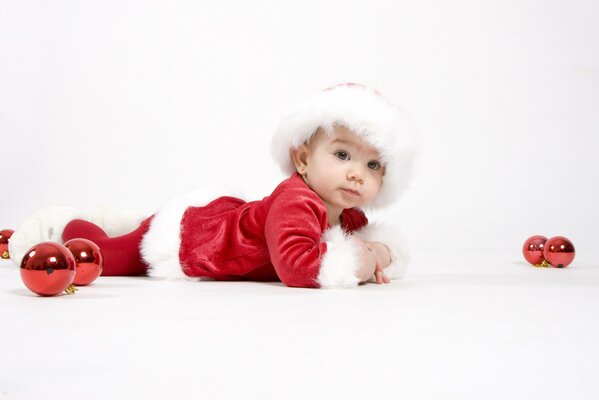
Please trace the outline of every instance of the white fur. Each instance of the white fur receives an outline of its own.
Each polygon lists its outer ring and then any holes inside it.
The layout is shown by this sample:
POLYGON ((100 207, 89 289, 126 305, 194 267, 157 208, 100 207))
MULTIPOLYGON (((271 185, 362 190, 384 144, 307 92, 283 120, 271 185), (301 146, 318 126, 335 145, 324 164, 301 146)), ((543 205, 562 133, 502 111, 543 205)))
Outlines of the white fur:
POLYGON ((12 236, 9 242, 9 251, 13 262, 19 266, 22 259, 29 248, 41 242, 48 241, 63 243, 62 234, 67 223, 75 219, 83 219, 93 222, 104 230, 111 237, 128 233, 138 227, 146 217, 139 213, 116 209, 104 206, 96 208, 92 213, 74 208, 53 206, 40 209, 24 220, 12 236))
POLYGON ((89 214, 89 221, 101 227, 109 237, 117 237, 128 233, 139 227, 140 225, 148 216, 145 214, 128 210, 124 210, 105 206, 98 206, 89 214))
POLYGON ((359 260, 358 245, 351 236, 344 233, 340 226, 335 226, 324 232, 323 239, 327 244, 327 250, 321 262, 321 268, 317 280, 321 287, 326 289, 333 288, 352 288, 358 286, 359 280, 356 275, 359 265, 359 260))
POLYGON ((359 231, 354 233, 354 235, 365 241, 375 241, 380 242, 386 245, 390 252, 391 259, 391 263, 384 271, 386 276, 392 279, 401 279, 405 273, 408 264, 410 260, 410 255, 405 240, 401 235, 388 225, 380 222, 369 223, 369 224, 359 231))
POLYGON ((193 206, 204 206, 218 197, 228 195, 232 192, 217 188, 211 188, 207 187, 175 198, 164 206, 156 213, 148 231, 142 239, 141 250, 142 257, 149 266, 148 275, 152 277, 174 280, 188 279, 193 281, 198 279, 189 277, 184 274, 179 260, 181 220, 188 207, 193 206))
POLYGON ((62 233, 67 223, 74 219, 84 219, 88 217, 87 213, 74 208, 64 207, 47 207, 38 210, 22 222, 15 231, 9 241, 9 251, 12 261, 19 267, 23 257, 30 248, 39 243, 47 241, 62 243, 62 233))
POLYGON ((376 91, 359 85, 351 86, 340 85, 328 90, 321 91, 289 109, 284 115, 272 140, 272 155, 285 174, 289 175, 295 171, 289 150, 298 147, 311 137, 320 126, 329 133, 335 125, 343 125, 361 137, 378 151, 385 166, 385 174, 382 187, 376 199, 368 207, 386 207, 397 199, 406 186, 409 179, 416 150, 415 130, 409 117, 405 112, 389 103, 376 91))

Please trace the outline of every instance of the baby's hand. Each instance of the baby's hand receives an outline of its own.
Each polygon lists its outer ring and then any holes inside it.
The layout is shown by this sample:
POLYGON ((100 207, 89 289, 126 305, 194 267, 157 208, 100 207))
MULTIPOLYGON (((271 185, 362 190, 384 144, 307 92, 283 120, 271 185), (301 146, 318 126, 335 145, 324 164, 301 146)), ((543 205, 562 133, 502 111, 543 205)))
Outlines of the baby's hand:
POLYGON ((377 261, 374 276, 376 284, 390 283, 390 279, 385 275, 384 270, 391 262, 390 254, 388 248, 383 244, 379 242, 365 242, 365 244, 376 256, 377 261))
POLYGON ((390 283, 390 279, 384 274, 384 268, 390 264, 390 256, 387 247, 381 243, 377 242, 365 242, 358 238, 356 239, 360 245, 360 264, 357 275, 361 282, 367 282, 373 275, 377 284, 390 283))
POLYGON ((359 267, 355 274, 361 283, 367 282, 375 273, 377 265, 377 258, 375 252, 370 249, 367 243, 358 238, 354 239, 359 243, 360 247, 359 254, 359 267))
POLYGON ((386 245, 380 242, 370 242, 366 241, 368 242, 364 242, 366 246, 376 254, 377 260, 380 265, 383 269, 390 265, 391 259, 390 253, 386 245))

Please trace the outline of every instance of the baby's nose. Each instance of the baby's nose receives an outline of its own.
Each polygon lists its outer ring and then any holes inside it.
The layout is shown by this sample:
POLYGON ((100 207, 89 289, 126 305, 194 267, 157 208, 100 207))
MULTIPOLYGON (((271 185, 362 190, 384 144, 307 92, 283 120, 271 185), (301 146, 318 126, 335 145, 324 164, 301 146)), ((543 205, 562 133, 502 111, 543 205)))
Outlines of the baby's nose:
POLYGON ((360 167, 351 167, 348 172, 347 177, 350 180, 355 180, 362 183, 364 174, 360 167))

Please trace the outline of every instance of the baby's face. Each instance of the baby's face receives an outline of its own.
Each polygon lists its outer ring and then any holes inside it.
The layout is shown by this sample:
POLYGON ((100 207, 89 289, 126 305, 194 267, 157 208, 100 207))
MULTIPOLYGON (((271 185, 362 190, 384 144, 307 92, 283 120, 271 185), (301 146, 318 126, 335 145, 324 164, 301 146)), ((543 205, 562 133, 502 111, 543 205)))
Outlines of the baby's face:
POLYGON ((307 184, 327 203, 335 208, 344 209, 363 206, 371 202, 377 195, 381 187, 384 173, 384 167, 376 150, 357 135, 343 126, 336 126, 331 134, 327 135, 320 129, 305 146, 307 150, 305 165, 298 167, 298 171, 304 178, 307 184))

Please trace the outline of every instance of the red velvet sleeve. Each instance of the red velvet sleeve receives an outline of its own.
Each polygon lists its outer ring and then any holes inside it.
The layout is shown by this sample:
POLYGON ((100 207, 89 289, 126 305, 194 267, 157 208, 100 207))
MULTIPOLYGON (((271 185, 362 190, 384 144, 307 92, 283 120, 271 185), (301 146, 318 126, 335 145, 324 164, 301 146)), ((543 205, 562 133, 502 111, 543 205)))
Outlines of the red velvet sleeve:
POLYGON ((326 210, 321 200, 312 191, 299 191, 282 192, 274 201, 267 216, 265 226, 265 236, 271 260, 278 276, 286 286, 316 288, 320 287, 316 280, 319 273, 321 259, 327 248, 327 244, 321 241, 322 234, 328 224, 326 210))

